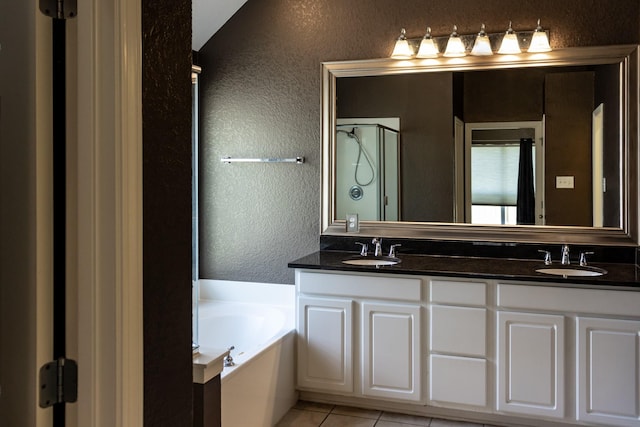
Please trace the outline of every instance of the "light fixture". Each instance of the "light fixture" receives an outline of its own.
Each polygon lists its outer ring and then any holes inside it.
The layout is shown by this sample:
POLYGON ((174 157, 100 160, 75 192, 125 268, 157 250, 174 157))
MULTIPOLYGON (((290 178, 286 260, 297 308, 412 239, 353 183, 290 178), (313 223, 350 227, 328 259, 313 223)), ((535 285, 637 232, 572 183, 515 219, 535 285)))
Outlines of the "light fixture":
POLYGON ((426 33, 422 40, 417 54, 417 58, 435 58, 439 55, 439 50, 434 40, 431 35, 431 28, 427 27, 426 33))
POLYGON ((543 29, 540 24, 540 19, 538 19, 536 28, 533 33, 530 45, 527 52, 534 53, 548 52, 552 50, 549 44, 547 33, 543 29))
POLYGON ((396 41, 394 49, 391 55, 391 58, 396 59, 409 59, 414 56, 414 52, 408 41, 406 37, 406 31, 403 27, 401 30, 401 34, 396 41))
POLYGON ((509 27, 504 36, 499 50, 498 51, 499 54, 518 54, 522 52, 519 46, 518 38, 516 34, 512 28, 512 24, 510 20, 509 27))
POLYGON ((486 56, 493 55, 493 51, 492 51, 489 37, 485 31, 485 24, 483 23, 480 31, 477 35, 470 55, 482 56, 486 56))
POLYGON ((453 27, 453 31, 450 35, 447 44, 444 54, 445 57, 461 57, 466 55, 465 46, 457 32, 457 27, 455 24, 453 27))

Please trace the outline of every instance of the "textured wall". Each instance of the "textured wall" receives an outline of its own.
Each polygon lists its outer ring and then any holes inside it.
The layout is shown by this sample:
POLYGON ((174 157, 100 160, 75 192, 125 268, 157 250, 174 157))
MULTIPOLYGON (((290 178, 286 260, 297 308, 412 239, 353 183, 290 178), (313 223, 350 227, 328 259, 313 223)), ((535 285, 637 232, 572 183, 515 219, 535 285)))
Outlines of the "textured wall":
POLYGON ((143 96, 143 267, 144 287, 143 302, 144 336, 144 424, 149 427, 186 427, 192 425, 191 290, 191 27, 191 0, 143 0, 143 96))
POLYGON ((487 0, 480 2, 465 0, 430 1, 410 0, 249 0, 234 16, 200 51, 203 74, 201 141, 202 145, 201 224, 201 278, 293 283, 293 272, 286 267, 288 261, 318 249, 320 205, 320 66, 322 61, 387 57, 401 27, 405 27, 409 37, 422 36, 426 26, 431 25, 434 35, 447 35, 456 23, 461 33, 476 33, 483 21, 489 32, 502 32, 512 19, 515 29, 533 28, 538 17, 551 32, 551 45, 557 47, 638 43, 640 36, 640 6, 638 0, 525 0, 519 1, 487 0), (309 161, 303 165, 220 164, 219 157, 226 156, 283 156, 304 155, 309 161))

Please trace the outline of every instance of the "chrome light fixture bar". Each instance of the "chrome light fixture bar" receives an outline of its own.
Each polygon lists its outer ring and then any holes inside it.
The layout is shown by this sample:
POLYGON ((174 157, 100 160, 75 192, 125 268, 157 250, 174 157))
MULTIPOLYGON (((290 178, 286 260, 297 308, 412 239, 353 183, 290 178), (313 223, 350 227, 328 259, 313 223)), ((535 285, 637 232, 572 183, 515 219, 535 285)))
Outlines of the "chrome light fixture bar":
POLYGON ((454 25, 452 33, 446 36, 432 37, 431 28, 427 27, 426 34, 421 38, 407 38, 404 27, 396 42, 391 58, 400 59, 450 57, 462 57, 467 55, 478 56, 487 56, 495 53, 516 55, 523 52, 532 53, 539 53, 548 52, 552 50, 549 44, 549 31, 542 28, 539 18, 535 30, 523 31, 514 31, 511 21, 505 33, 486 33, 485 24, 481 25, 480 32, 475 34, 458 34, 458 27, 454 25))

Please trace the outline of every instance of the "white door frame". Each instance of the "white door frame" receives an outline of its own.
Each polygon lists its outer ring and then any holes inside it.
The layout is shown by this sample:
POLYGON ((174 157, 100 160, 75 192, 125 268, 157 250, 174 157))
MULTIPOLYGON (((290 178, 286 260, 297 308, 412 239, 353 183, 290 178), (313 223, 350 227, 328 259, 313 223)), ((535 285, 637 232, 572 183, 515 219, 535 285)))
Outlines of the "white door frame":
POLYGON ((77 179, 68 185, 77 198, 77 248, 69 256, 77 262, 77 352, 79 371, 79 385, 78 402, 72 406, 74 420, 66 425, 91 426, 143 426, 142 227, 142 98, 141 2, 122 0, 78 0, 77 35, 75 40, 68 40, 68 46, 77 46, 77 120, 69 123, 77 123, 77 179))
MULTIPOLYGON (((465 187, 465 222, 471 223, 471 148, 472 134, 473 130, 482 129, 506 129, 533 128, 535 133, 534 144, 536 148, 536 174, 535 192, 536 202, 535 209, 536 225, 544 225, 545 221, 545 189, 544 185, 545 167, 545 157, 544 153, 545 147, 545 117, 543 114, 542 121, 497 122, 465 123, 464 155, 465 187)), ((461 166, 459 160, 456 160, 456 168, 461 166)))

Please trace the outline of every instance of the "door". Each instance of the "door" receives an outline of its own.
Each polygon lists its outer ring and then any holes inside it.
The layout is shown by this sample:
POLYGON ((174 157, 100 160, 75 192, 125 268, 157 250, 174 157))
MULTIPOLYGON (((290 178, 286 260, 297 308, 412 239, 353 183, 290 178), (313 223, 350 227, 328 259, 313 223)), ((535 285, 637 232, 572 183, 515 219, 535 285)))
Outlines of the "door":
POLYGON ((506 412, 562 418, 564 413, 564 317, 559 315, 524 313, 498 311, 497 381, 498 395, 497 409, 502 412, 506 412))
POLYGON ((474 123, 465 124, 464 156, 465 160, 465 222, 479 224, 513 225, 517 224, 517 213, 520 152, 520 145, 523 138, 530 138, 533 142, 531 155, 533 164, 527 167, 533 169, 533 181, 534 199, 532 209, 535 225, 544 225, 544 201, 545 197, 544 186, 544 117, 542 121, 474 123))
POLYGON ((592 113, 592 176, 593 206, 593 227, 603 227, 604 223, 604 192, 606 191, 604 177, 604 104, 600 104, 592 113))
POLYGON ((589 423, 622 426, 638 426, 640 417, 640 321, 601 319, 597 318, 577 317, 577 324, 577 412, 578 419, 589 423))
POLYGON ((421 388, 422 363, 420 327, 421 321, 420 305, 400 305, 380 303, 370 303, 364 302, 362 306, 362 394, 368 396, 389 398, 412 401, 421 401, 422 397, 421 388))
MULTIPOLYGON (((142 196, 139 177, 143 162, 137 155, 140 145, 141 118, 137 109, 142 92, 140 79, 141 3, 118 0, 82 0, 82 13, 67 29, 68 69, 72 77, 68 79, 67 92, 70 120, 67 182, 68 218, 67 356, 79 362, 79 401, 67 407, 67 427, 84 426, 142 425, 142 359, 141 242, 138 238, 142 196), (106 228, 104 224, 116 222, 122 220, 117 228, 106 228)), ((52 408, 39 408, 38 370, 52 358, 51 227, 51 37, 51 23, 38 9, 38 2, 10 2, 14 12, 6 22, 16 48, 1 51, 4 59, 13 66, 1 70, 2 171, 12 179, 4 181, 2 192, 11 202, 11 209, 0 209, 0 228, 4 255, 0 265, 3 282, 14 284, 0 289, 0 333, 1 422, 3 426, 48 427, 52 425, 52 408), (5 91, 5 83, 14 87, 5 91)))
POLYGON ((298 385, 303 388, 351 393, 353 389, 353 362, 352 331, 353 301, 346 299, 330 299, 300 296, 298 301, 298 385))

